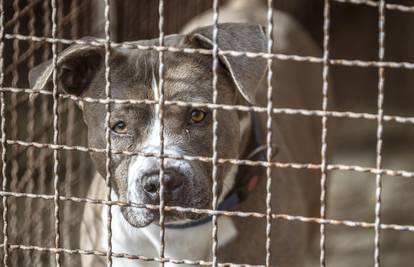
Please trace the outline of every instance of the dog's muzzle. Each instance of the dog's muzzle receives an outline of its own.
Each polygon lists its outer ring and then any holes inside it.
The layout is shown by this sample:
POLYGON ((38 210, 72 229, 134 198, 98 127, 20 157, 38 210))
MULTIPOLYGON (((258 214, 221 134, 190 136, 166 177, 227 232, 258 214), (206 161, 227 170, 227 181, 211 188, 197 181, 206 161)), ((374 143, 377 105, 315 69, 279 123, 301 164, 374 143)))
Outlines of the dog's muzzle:
MULTIPOLYGON (((171 201, 178 200, 180 195, 183 193, 185 179, 184 175, 177 170, 173 168, 164 169, 164 174, 161 178, 163 183, 163 196, 165 201, 171 201)), ((160 176, 160 170, 153 170, 145 174, 139 179, 137 179, 136 183, 137 191, 143 191, 145 195, 145 198, 149 199, 152 202, 159 202, 160 194, 161 183, 160 176)))
MULTIPOLYGON (((203 208, 210 203, 209 186, 208 180, 203 165, 198 162, 178 159, 165 158, 162 179, 163 190, 161 191, 160 174, 160 159, 157 157, 145 157, 140 155, 130 159, 128 173, 128 179, 127 200, 133 203, 141 204, 150 206, 140 208, 136 207, 127 207, 123 209, 123 213, 126 220, 131 224, 137 227, 142 227, 156 221, 159 216, 159 210, 152 205, 160 205, 160 193, 162 192, 163 199, 166 206, 173 206, 203 208)), ((173 222, 185 219, 198 219, 201 215, 185 211, 171 210, 165 210, 164 213, 165 222, 173 222)), ((170 145, 164 152, 165 154, 179 157, 184 154, 178 148, 170 145)), ((159 147, 145 147, 144 152, 159 153, 159 147)))
MULTIPOLYGON (((159 204, 161 187, 160 172, 160 159, 157 157, 150 157, 138 156, 131 159, 128 174, 128 197, 130 201, 145 204, 159 204)), ((188 161, 168 158, 164 159, 164 165, 162 178, 163 190, 163 196, 164 200, 167 205, 184 205, 188 200, 188 195, 192 189, 192 177, 194 177, 194 169, 188 161)), ((181 156, 178 149, 171 146, 163 152, 168 155, 174 155, 181 156)), ((156 146, 152 147, 147 147, 143 150, 148 153, 157 153, 160 149, 156 146)))

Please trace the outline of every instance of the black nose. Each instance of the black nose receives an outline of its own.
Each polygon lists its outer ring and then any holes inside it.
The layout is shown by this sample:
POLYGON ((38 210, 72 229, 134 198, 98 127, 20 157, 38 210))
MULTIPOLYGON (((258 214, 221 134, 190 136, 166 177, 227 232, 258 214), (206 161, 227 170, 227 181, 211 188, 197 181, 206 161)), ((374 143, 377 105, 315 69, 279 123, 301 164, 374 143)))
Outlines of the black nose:
MULTIPOLYGON (((178 193, 183 186, 183 182, 184 180, 183 176, 178 173, 174 172, 165 172, 163 177, 164 191, 164 196, 173 196, 178 193)), ((160 188, 159 172, 143 177, 142 183, 142 187, 147 196, 153 199, 158 199, 159 192, 160 188)))

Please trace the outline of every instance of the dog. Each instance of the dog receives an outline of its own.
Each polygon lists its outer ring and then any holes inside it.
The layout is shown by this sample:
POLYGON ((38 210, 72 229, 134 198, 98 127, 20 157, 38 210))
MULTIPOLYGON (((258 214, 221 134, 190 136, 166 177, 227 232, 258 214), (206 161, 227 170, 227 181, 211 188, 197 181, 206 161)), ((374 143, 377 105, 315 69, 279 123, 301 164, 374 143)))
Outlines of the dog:
MULTIPOLYGON (((212 157, 212 110, 206 107, 170 105, 164 104, 164 154, 172 156, 164 160, 164 197, 166 205, 211 210, 212 197, 212 163, 179 158, 185 156, 212 157)), ((110 134, 112 150, 132 152, 128 154, 110 153, 112 200, 142 204, 159 204, 159 181, 160 161, 156 156, 148 157, 141 153, 157 154, 160 150, 160 132, 159 105, 111 103, 110 134)), ((218 216, 218 261, 239 264, 264 264, 266 256, 266 182, 265 167, 257 167, 219 163, 217 177, 219 206, 227 205, 226 209, 241 212, 255 212, 264 215, 254 217, 218 216)), ((158 51, 122 48, 111 48, 109 63, 111 71, 111 97, 115 99, 160 100, 158 51)), ((218 78, 218 104, 267 107, 267 60, 262 57, 219 55, 218 78)), ((212 55, 164 52, 163 92, 166 101, 182 101, 200 103, 212 103, 212 55)), ((57 87, 70 95, 95 98, 105 98, 105 47, 77 43, 60 53, 57 60, 57 87)), ((218 158, 265 160, 263 147, 266 143, 267 112, 254 113, 236 110, 217 109, 218 127, 218 158)), ((212 221, 210 215, 189 212, 165 211, 165 250, 166 266, 177 266, 173 260, 211 261, 212 257, 212 221)), ((112 209, 112 252, 158 258, 160 243, 159 211, 144 207, 114 205, 112 209)), ((274 153, 271 161, 320 164, 321 130, 320 117, 272 114, 272 145, 274 153)), ((273 60, 273 100, 275 108, 319 109, 321 105, 322 77, 321 64, 273 60)), ((302 170, 282 166, 271 168, 272 213, 302 216, 319 216, 320 170, 302 170)), ((223 8, 218 31, 218 46, 220 50, 266 52, 267 40, 264 28, 266 9, 259 1, 236 1, 223 8), (234 23, 233 15, 251 5, 255 10, 234 23), (225 23, 227 18, 233 23, 225 23)), ((272 220, 271 237, 271 264, 279 266, 305 266, 314 253, 310 246, 318 226, 296 221, 272 220)), ((275 10, 274 53, 320 56, 320 51, 303 29, 287 14, 275 10)), ((107 251, 107 205, 87 205, 82 221, 80 249, 107 251)), ((80 105, 88 131, 88 143, 90 147, 106 149, 106 104, 84 101, 80 105)), ((213 49, 212 26, 201 25, 182 34, 166 36, 164 45, 182 48, 213 49)), ((105 200, 107 192, 105 181, 106 174, 106 153, 90 152, 96 171, 88 197, 105 200)), ((47 62, 31 70, 30 79, 33 89, 50 89, 54 64, 47 62)), ((159 262, 131 259, 127 257, 113 257, 113 266, 157 266, 159 262)), ((105 257, 82 255, 82 266, 105 266, 105 257)), ((133 42, 132 45, 155 46, 159 44, 158 39, 133 42)))

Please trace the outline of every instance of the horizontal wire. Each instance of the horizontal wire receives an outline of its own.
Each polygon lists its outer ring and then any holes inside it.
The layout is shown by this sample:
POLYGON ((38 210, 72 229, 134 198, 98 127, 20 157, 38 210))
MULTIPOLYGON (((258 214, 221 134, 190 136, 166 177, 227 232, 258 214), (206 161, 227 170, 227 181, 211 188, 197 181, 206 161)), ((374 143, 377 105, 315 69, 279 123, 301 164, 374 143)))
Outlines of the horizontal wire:
MULTIPOLYGON (((42 252, 55 253, 65 253, 71 255, 76 255, 97 256, 104 257, 108 254, 102 251, 96 250, 75 249, 61 248, 42 247, 33 245, 24 245, 10 244, 9 249, 15 250, 19 249, 21 250, 42 252)), ((199 265, 204 266, 211 266, 212 262, 200 260, 177 259, 173 259, 164 257, 163 258, 153 257, 148 257, 140 255, 135 255, 126 253, 122 253, 112 252, 110 256, 117 258, 125 258, 129 260, 139 260, 149 262, 154 262, 165 263, 167 262, 175 264, 199 265)), ((265 267, 265 265, 257 265, 233 263, 218 263, 218 266, 228 267, 229 266, 234 266, 257 267, 265 267)), ((4 244, 0 244, 0 248, 2 248, 4 244)))
MULTIPOLYGON (((353 4, 366 5, 372 7, 377 7, 379 6, 379 2, 378 1, 366 0, 333 0, 333 1, 341 3, 353 4)), ((386 5, 385 3, 385 8, 389 10, 394 10, 404 12, 414 12, 414 6, 408 6, 399 4, 395 4, 387 3, 386 5)))
MULTIPOLYGON (((305 109, 285 108, 273 108, 273 113, 276 114, 311 116, 324 117, 322 116, 341 118, 377 120, 377 114, 369 113, 362 113, 346 111, 329 111, 305 109)), ((254 106, 235 105, 217 104, 196 102, 182 101, 165 100, 164 105, 169 106, 192 107, 215 109, 230 111, 236 111, 266 113, 266 107, 254 106)), ((105 104, 111 103, 115 104, 146 105, 157 105, 158 101, 154 100, 144 99, 139 100, 133 99, 120 99, 112 98, 110 99, 102 98, 80 97, 60 92, 59 97, 63 99, 69 99, 75 102, 79 103, 83 102, 105 104)), ((52 95, 52 91, 24 88, 5 87, 0 88, 0 92, 6 92, 36 95, 52 95)), ((386 122, 395 122, 403 124, 414 124, 414 117, 410 117, 389 115, 384 115, 383 119, 386 122)))
MULTIPOLYGON (((294 163, 290 162, 288 163, 273 161, 270 162, 266 161, 258 161, 238 159, 219 158, 217 163, 224 164, 228 163, 236 165, 257 166, 267 167, 299 169, 319 170, 322 166, 320 164, 308 163, 294 163)), ((380 169, 355 165, 333 164, 327 165, 327 170, 356 171, 354 172, 377 174, 409 178, 414 178, 414 172, 403 170, 380 169)), ((105 149, 81 146, 71 146, 67 145, 35 142, 30 142, 19 140, 8 139, 6 144, 13 145, 17 145, 26 147, 45 148, 53 150, 61 150, 86 152, 105 153, 105 149)), ((133 151, 112 150, 111 153, 118 155, 152 157, 168 159, 192 161, 213 162, 211 157, 198 156, 166 154, 161 155, 157 153, 137 151, 131 152, 133 151)))
MULTIPOLYGON (((372 223, 363 221, 341 220, 331 219, 323 219, 319 218, 285 214, 272 213, 271 216, 273 220, 280 220, 293 221, 307 223, 313 223, 329 225, 353 227, 354 228, 374 228, 376 223, 372 223)), ((266 218, 266 214, 258 212, 248 212, 232 211, 216 210, 197 208, 192 208, 177 206, 165 206, 166 211, 188 212, 196 214, 212 215, 232 217, 249 218, 266 218)), ((160 205, 134 203, 134 202, 113 201, 109 201, 101 199, 97 199, 74 197, 73 196, 69 197, 60 195, 59 198, 62 201, 69 201, 77 203, 82 203, 98 205, 141 208, 145 208, 153 210, 158 210, 160 205)), ((23 193, 4 191, 0 191, 0 196, 20 198, 41 199, 54 201, 54 195, 41 194, 23 193)), ((385 230, 389 230, 414 232, 414 225, 386 224, 382 223, 380 227, 385 230)))
MULTIPOLYGON (((29 251, 45 252, 54 253, 65 253, 71 255, 85 255, 105 257, 107 256, 107 252, 95 250, 73 249, 61 248, 43 247, 31 245, 22 245, 10 244, 7 248, 16 250, 17 249, 29 251)), ((163 263, 161 262, 169 262, 175 264, 181 264, 198 265, 207 266, 212 264, 206 261, 193 261, 184 259, 182 260, 177 260, 173 259, 165 258, 148 257, 139 255, 134 255, 125 253, 121 253, 111 252, 110 256, 117 258, 125 258, 129 260, 138 260, 150 262, 151 261, 163 263)), ((222 266, 227 266, 229 265, 222 264, 222 266)))
MULTIPOLYGON (((308 62, 313 63, 323 63, 323 58, 319 57, 309 56, 291 55, 275 53, 263 53, 228 50, 221 50, 217 53, 220 55, 228 55, 234 57, 242 57, 255 58, 259 57, 267 59, 276 59, 286 61, 308 62)), ((124 48, 144 50, 152 50, 160 52, 167 52, 191 54, 197 54, 212 55, 212 50, 210 49, 182 48, 170 46, 160 46, 154 45, 150 46, 142 45, 132 42, 124 42, 120 43, 111 43, 111 48, 124 48)), ((84 45, 88 45, 101 47, 105 46, 104 39, 97 38, 93 41, 57 38, 56 39, 44 37, 31 36, 19 34, 5 34, 5 39, 15 39, 23 41, 43 42, 52 43, 59 43, 69 45, 75 44, 84 45)), ((333 65, 351 66, 358 67, 380 67, 391 68, 414 69, 414 63, 410 62, 373 61, 338 59, 330 59, 329 63, 333 65)))

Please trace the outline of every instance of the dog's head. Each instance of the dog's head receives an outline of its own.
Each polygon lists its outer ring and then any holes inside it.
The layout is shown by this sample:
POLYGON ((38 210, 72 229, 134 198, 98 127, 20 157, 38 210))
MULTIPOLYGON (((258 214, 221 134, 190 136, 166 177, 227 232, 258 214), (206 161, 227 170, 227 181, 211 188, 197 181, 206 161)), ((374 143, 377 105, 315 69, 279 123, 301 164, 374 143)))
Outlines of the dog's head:
MULTIPOLYGON (((212 157, 212 113, 211 109, 177 105, 171 105, 167 103, 163 109, 164 142, 166 158, 164 162, 164 197, 166 205, 199 208, 211 208, 212 192, 212 163, 205 161, 176 159, 184 155, 208 157, 212 157)), ((160 132, 159 105, 124 103, 110 103, 111 148, 115 151, 140 152, 133 155, 112 153, 110 166, 113 188, 119 200, 145 204, 159 204, 159 182, 160 160, 156 157, 146 157, 145 153, 157 155, 160 151, 160 132)), ((160 95, 159 84, 159 58, 158 51, 118 48, 110 51, 110 64, 111 96, 114 99, 158 100, 160 95)), ((164 79, 163 90, 166 101, 180 101, 200 103, 212 103, 212 59, 211 55, 164 52, 164 79)), ((103 46, 83 45, 74 45, 59 54, 57 61, 57 74, 58 88, 69 94, 78 96, 105 99, 105 50, 103 46)), ((266 61, 262 58, 236 57, 221 55, 218 71, 218 103, 225 104, 253 103, 258 85, 262 79, 266 70, 266 61)), ((219 24, 218 43, 220 50, 231 50, 261 52, 265 52, 266 40, 262 27, 257 25, 239 24, 219 24)), ((240 141, 240 112, 218 110, 218 154, 220 158, 238 158, 240 141)), ((106 148, 106 104, 84 101, 81 107, 88 130, 89 147, 106 148)), ((165 37, 165 46, 212 49, 212 27, 205 27, 186 35, 173 35, 165 37)), ((158 211, 145 208, 126 207, 122 209, 125 218, 130 224, 139 227, 149 224, 159 216, 158 211)), ((30 78, 32 85, 35 89, 50 88, 53 67, 51 62, 46 62, 31 71, 30 78)), ((106 178, 106 154, 94 152, 91 156, 98 172, 106 178)), ((166 221, 170 222, 183 219, 196 219, 202 215, 174 212, 166 212, 166 221)), ((218 170, 218 179, 219 191, 222 191, 224 177, 230 172, 230 165, 222 164, 218 170)), ((158 40, 136 42, 144 46, 158 45, 158 40)))

